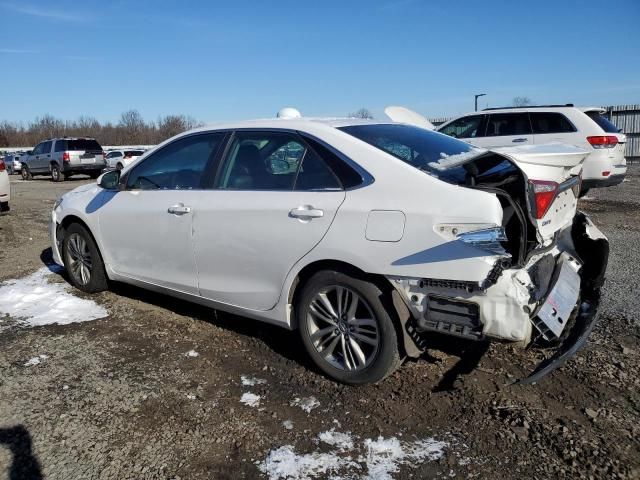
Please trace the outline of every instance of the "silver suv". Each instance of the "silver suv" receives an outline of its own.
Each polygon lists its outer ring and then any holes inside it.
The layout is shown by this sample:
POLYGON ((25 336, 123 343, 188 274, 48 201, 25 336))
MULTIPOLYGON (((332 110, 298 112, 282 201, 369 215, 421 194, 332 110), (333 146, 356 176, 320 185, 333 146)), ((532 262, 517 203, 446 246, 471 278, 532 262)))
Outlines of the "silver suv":
POLYGON ((39 143, 28 155, 22 164, 21 175, 24 180, 29 180, 36 175, 51 175, 52 180, 56 182, 64 180, 77 173, 87 174, 92 178, 97 178, 106 165, 105 154, 99 143, 92 138, 64 137, 60 138, 49 139, 39 143))

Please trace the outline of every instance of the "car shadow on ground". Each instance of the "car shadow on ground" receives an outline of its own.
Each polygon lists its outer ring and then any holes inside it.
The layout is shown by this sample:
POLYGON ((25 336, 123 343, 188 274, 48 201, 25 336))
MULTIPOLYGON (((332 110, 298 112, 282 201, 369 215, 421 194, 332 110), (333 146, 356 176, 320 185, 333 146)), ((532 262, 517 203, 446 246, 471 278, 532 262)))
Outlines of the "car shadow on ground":
POLYGON ((8 470, 8 478, 11 480, 41 480, 43 477, 40 464, 33 452, 31 436, 26 428, 22 425, 18 425, 10 428, 0 428, 0 447, 5 447, 10 450, 12 457, 11 465, 8 470))
MULTIPOLYGON (((118 282, 110 282, 109 290, 113 294, 146 303, 169 310, 179 315, 200 320, 241 335, 259 340, 275 353, 321 375, 325 376, 309 358, 296 331, 291 331, 260 321, 232 314, 131 285, 118 282)), ((442 392, 455 390, 455 382, 459 377, 470 373, 477 367, 489 348, 490 343, 486 341, 475 341, 434 333, 428 336, 425 341, 426 351, 417 360, 435 363, 441 361, 427 353, 431 348, 459 358, 455 365, 446 372, 434 388, 432 392, 442 392)), ((68 282, 67 272, 53 261, 51 247, 42 251, 40 258, 45 266, 68 282)))

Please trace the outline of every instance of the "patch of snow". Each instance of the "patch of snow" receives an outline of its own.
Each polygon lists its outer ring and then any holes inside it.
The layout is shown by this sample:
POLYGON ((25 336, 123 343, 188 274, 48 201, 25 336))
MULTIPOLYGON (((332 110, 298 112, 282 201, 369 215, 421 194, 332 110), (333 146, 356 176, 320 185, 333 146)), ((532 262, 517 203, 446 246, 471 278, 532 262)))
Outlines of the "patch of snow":
POLYGON ((349 432, 345 433, 341 432, 336 432, 334 428, 329 431, 326 431, 319 434, 318 437, 320 441, 343 450, 349 450, 353 448, 354 444, 352 436, 349 432))
POLYGON ((293 428, 293 422, 290 420, 286 420, 282 422, 283 427, 288 430, 292 430, 293 428))
POLYGON ((428 162, 429 167, 442 171, 462 165, 488 152, 488 150, 481 148, 472 147, 469 151, 451 155, 449 155, 443 152, 440 153, 440 159, 434 162, 428 162))
POLYGON ((252 393, 246 392, 248 393, 243 393, 242 398, 241 396, 240 402, 250 407, 258 407, 260 403, 261 397, 252 393))
POLYGON ((372 480, 391 480, 393 474, 398 473, 402 466, 413 468, 424 462, 438 460, 444 455, 444 449, 450 445, 444 442, 429 438, 412 442, 402 442, 395 437, 387 438, 367 439, 360 445, 355 445, 351 435, 332 430, 318 434, 318 438, 323 442, 338 448, 329 452, 316 451, 304 454, 297 454, 292 445, 286 445, 270 451, 264 462, 256 462, 259 468, 270 480, 293 479, 308 479, 320 477, 372 480))
POLYGON ((282 479, 301 480, 307 479, 330 473, 336 474, 340 471, 348 467, 360 469, 359 465, 351 461, 350 457, 341 457, 332 453, 321 453, 317 452, 299 455, 295 453, 294 448, 288 444, 270 452, 264 462, 258 462, 258 467, 262 473, 266 474, 270 480, 278 480, 282 479))
POLYGON ((581 197, 581 200, 588 201, 590 201, 594 200, 594 197, 590 197, 585 195, 586 196, 581 197))
POLYGON ((191 357, 198 357, 199 355, 199 353, 193 349, 189 351, 185 353, 184 352, 184 356, 191 357))
POLYGON ((53 324, 67 324, 88 321, 106 317, 109 313, 94 301, 80 298, 67 291, 66 284, 60 283, 50 283, 51 270, 47 268, 43 268, 30 275, 19 279, 9 280, 0 285, 0 323, 3 315, 8 315, 31 327, 53 324))
POLYGON ((289 404, 292 406, 297 406, 309 414, 314 408, 320 407, 320 403, 315 397, 311 396, 309 397, 303 397, 301 398, 297 397, 289 404))
POLYGON ((28 360, 25 364, 23 365, 27 367, 37 365, 48 358, 48 356, 43 354, 41 354, 28 360))
POLYGON ((264 379, 242 375, 241 377, 241 381, 243 386, 253 386, 267 383, 268 382, 264 379))

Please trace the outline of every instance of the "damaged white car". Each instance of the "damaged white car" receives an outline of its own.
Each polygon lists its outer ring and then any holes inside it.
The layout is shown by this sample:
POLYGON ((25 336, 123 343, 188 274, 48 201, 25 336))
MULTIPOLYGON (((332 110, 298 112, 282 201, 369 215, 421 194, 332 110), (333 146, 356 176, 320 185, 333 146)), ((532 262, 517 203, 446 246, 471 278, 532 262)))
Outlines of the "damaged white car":
POLYGON ((417 126, 390 122, 290 118, 242 122, 193 130, 164 142, 121 171, 106 172, 96 184, 82 186, 64 195, 54 206, 50 231, 55 262, 65 266, 72 284, 87 293, 106 289, 109 281, 125 282, 298 331, 308 353, 321 370, 338 381, 353 384, 376 382, 388 375, 408 356, 420 356, 423 339, 436 333, 478 340, 494 338, 527 345, 539 338, 558 343, 556 355, 528 378, 531 382, 558 366, 585 341, 594 323, 608 257, 608 242, 584 214, 576 211, 581 165, 588 153, 573 147, 559 145, 488 151, 417 126))

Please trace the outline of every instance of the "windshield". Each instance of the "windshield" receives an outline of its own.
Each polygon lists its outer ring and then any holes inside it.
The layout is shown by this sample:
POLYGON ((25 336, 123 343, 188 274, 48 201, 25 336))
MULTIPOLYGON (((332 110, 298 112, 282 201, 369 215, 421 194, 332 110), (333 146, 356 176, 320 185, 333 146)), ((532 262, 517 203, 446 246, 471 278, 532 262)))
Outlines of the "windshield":
POLYGON ((590 111, 585 113, 607 133, 619 133, 620 129, 617 127, 604 116, 596 111, 590 111))
POLYGON ((442 134, 409 125, 391 124, 380 124, 378 125, 362 125, 342 127, 339 129, 369 144, 374 146, 417 168, 446 181, 455 180, 454 183, 458 183, 460 175, 464 176, 462 165, 486 153, 487 150, 474 147, 469 144, 442 134))

